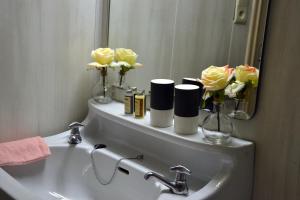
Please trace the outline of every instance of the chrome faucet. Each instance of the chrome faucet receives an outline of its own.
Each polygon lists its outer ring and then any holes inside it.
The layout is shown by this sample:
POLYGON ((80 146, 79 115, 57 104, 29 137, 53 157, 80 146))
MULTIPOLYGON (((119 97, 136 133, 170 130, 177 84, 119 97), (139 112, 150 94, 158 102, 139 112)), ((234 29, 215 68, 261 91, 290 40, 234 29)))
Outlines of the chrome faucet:
POLYGON ((68 126, 71 130, 71 135, 69 137, 68 143, 71 144, 77 144, 81 143, 82 140, 79 129, 80 127, 85 126, 81 123, 77 122, 74 122, 68 125, 70 126, 68 126))
POLYGON ((154 172, 149 172, 144 175, 144 179, 147 180, 151 177, 154 177, 161 181, 162 183, 163 184, 169 188, 175 194, 183 195, 187 195, 188 193, 188 188, 186 176, 191 175, 191 171, 185 167, 181 165, 176 165, 178 166, 171 167, 170 170, 171 172, 175 172, 176 174, 175 179, 174 181, 170 181, 164 177, 154 172))

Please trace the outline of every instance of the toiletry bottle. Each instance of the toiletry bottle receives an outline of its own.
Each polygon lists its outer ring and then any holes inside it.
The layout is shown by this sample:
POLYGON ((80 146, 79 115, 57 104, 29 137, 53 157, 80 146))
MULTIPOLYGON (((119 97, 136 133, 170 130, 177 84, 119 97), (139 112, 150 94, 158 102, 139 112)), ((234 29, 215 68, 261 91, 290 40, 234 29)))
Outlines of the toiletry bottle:
POLYGON ((146 94, 144 89, 142 92, 142 93, 144 96, 144 113, 145 117, 147 113, 146 111, 147 111, 146 105, 147 103, 147 99, 146 94))
MULTIPOLYGON (((133 102, 135 102, 135 97, 137 93, 137 87, 131 87, 130 89, 132 90, 133 96, 133 102)), ((135 112, 135 103, 133 103, 133 112, 135 112)))
POLYGON ((145 103, 145 95, 142 93, 137 93, 135 96, 135 113, 134 111, 135 118, 143 118, 145 114, 144 108, 145 106, 144 107, 145 103))
POLYGON ((124 104, 125 114, 133 114, 134 102, 134 97, 132 91, 133 90, 127 90, 124 97, 124 104))

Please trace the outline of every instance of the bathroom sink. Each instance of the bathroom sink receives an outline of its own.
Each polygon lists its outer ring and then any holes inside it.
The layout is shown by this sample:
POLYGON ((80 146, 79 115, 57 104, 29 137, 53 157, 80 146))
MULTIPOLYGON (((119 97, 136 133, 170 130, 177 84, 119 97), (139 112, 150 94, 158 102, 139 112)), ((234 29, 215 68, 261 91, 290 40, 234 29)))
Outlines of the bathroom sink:
MULTIPOLYGON (((110 184, 106 185, 102 185, 96 177, 94 170, 95 169, 103 182, 109 180, 113 173, 115 165, 119 159, 126 157, 133 157, 138 153, 128 147, 122 146, 106 140, 100 140, 109 146, 109 147, 97 150, 93 154, 95 167, 94 169, 91 161, 91 153, 93 149, 93 145, 87 142, 76 145, 69 145, 67 142, 69 132, 65 132, 45 139, 49 145, 52 155, 45 160, 23 166, 16 166, 2 167, 6 172, 14 178, 27 189, 32 192, 41 199, 50 200, 60 199, 61 200, 113 200, 117 199, 128 200, 146 200, 167 199, 165 198, 160 198, 161 195, 169 192, 168 188, 156 180, 144 181, 144 175, 155 168, 157 172, 161 168, 167 168, 155 163, 151 169, 144 166, 152 166, 148 163, 153 163, 153 158, 148 157, 141 161, 124 160, 119 164, 115 175, 110 184), (117 152, 122 152, 122 154, 116 153, 117 152)), ((183 197, 171 194, 172 199, 182 199, 183 197)), ((205 184, 200 182, 200 186, 205 184)), ((162 173, 169 173, 167 172, 159 172, 162 173)), ((190 193, 194 192, 191 189, 190 193)))
POLYGON ((40 199, 52 200, 56 199, 67 200, 114 200, 118 199, 127 200, 251 200, 254 147, 253 143, 232 137, 232 143, 225 145, 214 145, 204 142, 200 127, 197 134, 183 136, 175 134, 173 127, 163 128, 155 128, 150 126, 148 112, 144 119, 137 119, 123 114, 123 104, 115 102, 105 105, 99 105, 90 99, 89 104, 89 114, 84 122, 86 126, 80 129, 82 137, 82 143, 75 145, 68 144, 69 131, 45 138, 45 140, 51 149, 52 155, 45 160, 23 166, 5 167, 5 171, 29 191, 35 194, 40 199), (175 165, 184 165, 193 172, 187 179, 189 191, 187 195, 179 195, 171 193, 169 189, 153 176, 146 181, 143 176, 149 172, 155 172, 170 180, 174 180, 175 174, 170 172, 169 168, 175 165), (120 159, 124 159, 119 164, 114 177, 110 183, 105 186, 99 182, 106 182, 112 177, 116 164, 120 159), (104 148, 94 150, 94 144, 106 144, 104 148), (124 158, 133 158, 141 154, 145 157, 141 160, 124 158))
POLYGON ((93 199, 92 196, 86 195, 84 194, 89 194, 85 183, 85 179, 88 169, 87 171, 90 162, 89 157, 88 149, 81 147, 72 148, 66 145, 61 145, 59 146, 49 146, 52 154, 49 158, 43 161, 39 161, 35 163, 22 166, 5 167, 4 170, 16 179, 27 188, 35 193, 43 199, 83 199, 88 198, 93 199))
MULTIPOLYGON (((82 144, 75 146, 71 146, 67 144, 62 144, 50 145, 52 155, 46 160, 23 166, 5 167, 4 170, 37 196, 41 199, 52 200, 56 199, 67 200, 94 200, 98 199, 109 200, 122 199, 127 200, 140 199, 151 200, 158 199, 161 192, 166 189, 162 184, 151 181, 149 182, 144 181, 143 176, 149 169, 142 167, 142 165, 130 161, 126 161, 121 162, 120 166, 111 184, 105 186, 100 184, 95 177, 90 156, 92 145, 86 144, 82 144)), ((96 169, 105 181, 112 175, 114 165, 120 156, 106 149, 94 151, 94 156, 96 169)))

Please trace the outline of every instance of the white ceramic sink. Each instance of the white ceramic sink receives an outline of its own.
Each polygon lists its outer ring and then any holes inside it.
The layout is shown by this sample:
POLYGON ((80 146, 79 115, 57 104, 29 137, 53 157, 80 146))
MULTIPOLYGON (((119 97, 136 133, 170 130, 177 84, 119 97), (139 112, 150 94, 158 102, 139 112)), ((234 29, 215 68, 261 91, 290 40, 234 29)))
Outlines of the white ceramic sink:
MULTIPOLYGON (((128 170, 129 174, 122 171, 118 170, 111 184, 104 186, 97 181, 92 167, 90 153, 92 146, 88 144, 81 144, 74 147, 67 144, 50 145, 52 155, 46 160, 24 166, 6 167, 3 169, 16 179, 29 190, 33 192, 41 199, 87 200, 89 199, 94 200, 98 199, 109 200, 122 199, 127 200, 138 199, 153 200, 158 198, 162 190, 166 189, 164 186, 153 181, 144 181, 143 177, 146 172, 151 171, 137 162, 129 161, 128 160, 121 162, 120 167, 125 170, 128 170)), ((120 155, 114 153, 107 148, 95 151, 94 156, 96 169, 103 180, 108 180, 113 173, 113 169, 117 159, 121 158, 120 155)))
POLYGON ((62 200, 64 196, 67 199, 83 199, 88 198, 93 199, 93 196, 87 191, 90 190, 86 186, 86 178, 88 171, 88 167, 90 162, 89 157, 88 149, 83 148, 81 147, 71 148, 65 145, 61 145, 59 146, 52 146, 50 147, 52 154, 47 160, 23 166, 9 167, 4 168, 7 172, 15 178, 28 189, 35 192, 42 199, 59 199, 60 195, 62 200))
POLYGON ((232 143, 226 146, 216 146, 205 143, 202 137, 200 128, 198 134, 187 136, 176 135, 172 127, 159 129, 149 126, 149 112, 145 119, 137 120, 130 116, 123 115, 123 105, 115 102, 107 105, 98 105, 89 100, 89 114, 84 122, 86 126, 81 131, 83 138, 83 143, 73 146, 67 143, 69 131, 46 138, 46 141, 50 147, 52 154, 48 159, 24 166, 10 167, 5 167, 4 170, 31 192, 41 199, 100 200, 178 200, 182 199, 189 200, 251 200, 254 145, 250 142, 233 138, 232 143), (167 187, 154 178, 144 180, 144 174, 150 171, 154 171, 172 180, 175 176, 167 169, 178 164, 184 165, 192 171, 192 175, 188 178, 189 194, 185 196, 170 193, 167 187), (107 185, 100 184, 95 175, 91 160, 91 154, 94 144, 106 144, 106 148, 96 150, 94 153, 95 169, 102 179, 107 180, 111 177, 116 163, 120 158, 133 157, 139 154, 143 154, 145 158, 141 161, 137 160, 123 160, 111 183, 107 185))
MULTIPOLYGON (((88 142, 84 142, 75 146, 67 143, 69 132, 61 134, 46 138, 46 140, 51 150, 52 154, 48 159, 27 165, 23 166, 3 167, 4 170, 37 196, 41 199, 50 200, 60 199, 65 200, 116 200, 114 199, 131 200, 137 199, 150 200, 160 199, 161 193, 168 192, 168 188, 163 185, 154 179, 147 181, 144 180, 144 174, 153 170, 144 166, 146 165, 150 166, 154 159, 149 156, 142 161, 124 160, 118 165, 119 167, 111 183, 107 185, 101 185, 95 177, 94 169, 91 162, 91 152, 94 146, 88 142)), ((127 157, 134 157, 139 153, 129 148, 106 140, 100 140, 109 146, 98 150, 93 153, 96 170, 101 179, 105 182, 110 179, 115 165, 120 158, 127 157), (121 154, 115 152, 122 152, 121 154)), ((154 166, 155 170, 161 168, 161 164, 154 166)), ((199 187, 204 184, 203 182, 199 187)))

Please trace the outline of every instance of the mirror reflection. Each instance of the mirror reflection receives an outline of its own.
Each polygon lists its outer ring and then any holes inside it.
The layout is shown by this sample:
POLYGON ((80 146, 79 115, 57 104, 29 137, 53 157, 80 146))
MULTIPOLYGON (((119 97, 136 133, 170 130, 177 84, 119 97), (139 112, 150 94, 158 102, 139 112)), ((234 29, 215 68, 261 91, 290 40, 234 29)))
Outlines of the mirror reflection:
MULTIPOLYGON (((184 78, 190 78, 201 79, 202 71, 211 66, 229 66, 234 67, 247 64, 253 65, 258 69, 259 63, 256 58, 252 60, 247 59, 250 45, 249 40, 251 32, 252 7, 253 1, 251 0, 242 1, 228 0, 152 0, 110 0, 109 35, 108 46, 112 48, 118 48, 122 47, 134 50, 138 55, 138 59, 143 65, 143 67, 132 70, 126 75, 126 82, 131 86, 135 86, 141 89, 150 90, 150 80, 157 78, 166 78, 174 80, 176 84, 181 84, 184 78)), ((240 108, 246 112, 247 116, 239 117, 242 119, 248 119, 253 115, 255 108, 256 87, 247 90, 247 102, 243 101, 237 102, 235 97, 228 101, 226 107, 229 113, 240 108)), ((208 101, 207 105, 202 108, 212 109, 211 102, 208 101)), ((231 83, 235 82, 234 78, 231 83)))

